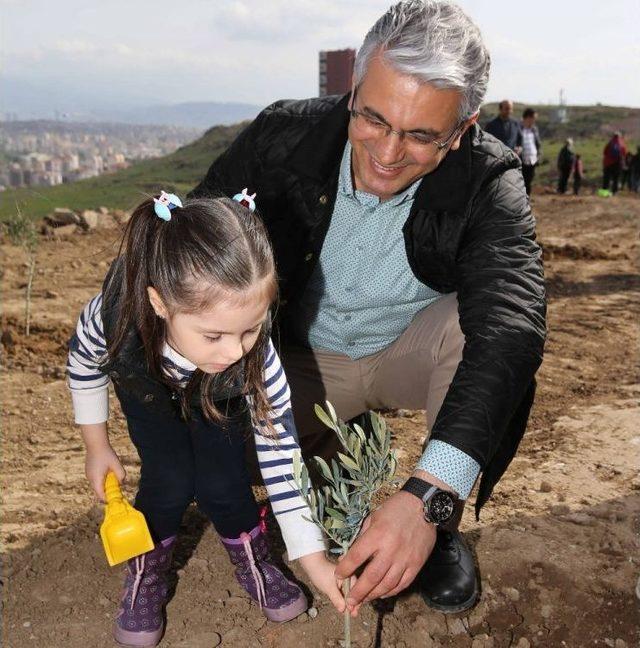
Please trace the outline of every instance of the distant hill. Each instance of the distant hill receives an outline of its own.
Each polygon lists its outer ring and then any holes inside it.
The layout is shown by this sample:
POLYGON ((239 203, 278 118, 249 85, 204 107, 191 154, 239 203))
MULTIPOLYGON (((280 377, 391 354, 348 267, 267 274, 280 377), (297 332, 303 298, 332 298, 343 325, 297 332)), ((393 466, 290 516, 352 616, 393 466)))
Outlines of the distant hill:
POLYGON ((177 126, 204 130, 216 125, 229 125, 254 118, 263 106, 237 102, 188 102, 172 104, 148 104, 116 97, 97 97, 86 90, 73 90, 61 84, 33 84, 4 74, 2 81, 2 109, 7 119, 18 120, 34 120, 51 119, 75 122, 111 122, 128 124, 177 126))
POLYGON ((203 177, 210 165, 229 145, 247 123, 230 126, 217 126, 209 130, 199 139, 164 157, 141 161, 122 171, 72 183, 48 187, 39 187, 10 190, 0 193, 0 221, 15 212, 17 204, 24 213, 34 218, 42 217, 57 207, 68 207, 75 210, 89 209, 104 206, 112 208, 130 209, 140 202, 143 196, 156 194, 162 189, 184 195, 203 177))
POLYGON ((113 121, 131 124, 148 124, 169 125, 190 128, 206 129, 215 124, 222 125, 229 125, 254 118, 264 107, 256 105, 241 103, 190 102, 171 105, 160 105, 132 108, 125 110, 94 110, 92 114, 97 119, 104 121, 113 121))

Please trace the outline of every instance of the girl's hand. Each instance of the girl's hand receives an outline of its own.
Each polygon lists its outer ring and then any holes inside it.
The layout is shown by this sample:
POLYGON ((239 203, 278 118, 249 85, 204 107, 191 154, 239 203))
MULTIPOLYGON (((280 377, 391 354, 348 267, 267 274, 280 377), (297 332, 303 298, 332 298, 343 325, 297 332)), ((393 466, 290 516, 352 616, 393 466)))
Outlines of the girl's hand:
MULTIPOLYGON (((329 560, 323 551, 300 557, 299 561, 315 587, 328 597, 338 612, 344 612, 346 604, 341 589, 341 581, 335 577, 335 572, 336 564, 329 560)), ((351 577, 351 585, 353 586, 356 581, 356 577, 351 577)))
POLYGON ((109 470, 114 472, 119 482, 122 483, 126 476, 126 473, 117 455, 109 443, 95 447, 88 447, 85 460, 85 473, 87 478, 99 500, 105 502, 104 485, 105 479, 109 470))

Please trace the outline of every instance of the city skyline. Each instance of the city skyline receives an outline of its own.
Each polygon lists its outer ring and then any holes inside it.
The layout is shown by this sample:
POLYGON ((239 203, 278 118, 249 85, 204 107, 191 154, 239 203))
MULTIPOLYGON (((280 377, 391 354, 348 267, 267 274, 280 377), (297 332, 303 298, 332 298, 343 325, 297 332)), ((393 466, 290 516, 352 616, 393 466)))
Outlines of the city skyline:
MULTIPOLYGON (((388 0, 324 0, 299 2, 243 0, 225 3, 183 0, 179 15, 168 1, 128 3, 122 0, 89 5, 79 0, 60 0, 54 6, 42 0, 1 0, 4 82, 0 112, 15 111, 15 100, 21 96, 25 106, 35 106, 40 98, 52 113, 85 104, 97 107, 171 104, 194 101, 241 102, 263 105, 282 97, 300 98, 317 95, 318 51, 358 47, 366 31, 389 5, 388 0)), ((510 6, 478 0, 461 0, 460 5, 481 28, 494 61, 487 102, 509 97, 522 102, 555 103, 563 87, 569 104, 596 104, 640 106, 640 86, 631 83, 640 51, 632 29, 627 33, 619 26, 638 24, 640 4, 632 0, 614 0, 605 4, 591 0, 582 3, 577 13, 573 4, 540 0, 534 7, 510 6)))

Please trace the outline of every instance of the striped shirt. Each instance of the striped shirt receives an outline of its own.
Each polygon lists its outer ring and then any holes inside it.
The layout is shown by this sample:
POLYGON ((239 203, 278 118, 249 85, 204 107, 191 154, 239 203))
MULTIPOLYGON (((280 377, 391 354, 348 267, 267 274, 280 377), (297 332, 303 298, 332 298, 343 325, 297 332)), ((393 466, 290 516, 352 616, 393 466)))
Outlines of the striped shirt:
MULTIPOLYGON (((326 545, 319 527, 310 520, 311 512, 293 483, 293 454, 299 448, 291 406, 290 390, 278 354, 270 340, 263 371, 264 387, 271 406, 270 421, 275 431, 275 435, 259 422, 253 424, 258 463, 273 511, 279 524, 290 560, 325 549, 326 545)), ((108 401, 109 377, 99 368, 108 355, 101 314, 102 296, 101 292, 89 302, 80 315, 75 334, 71 339, 67 365, 68 381, 71 392, 76 424, 93 424, 106 422, 109 414, 108 401)), ((165 343, 163 350, 163 370, 184 387, 197 367, 165 343)))

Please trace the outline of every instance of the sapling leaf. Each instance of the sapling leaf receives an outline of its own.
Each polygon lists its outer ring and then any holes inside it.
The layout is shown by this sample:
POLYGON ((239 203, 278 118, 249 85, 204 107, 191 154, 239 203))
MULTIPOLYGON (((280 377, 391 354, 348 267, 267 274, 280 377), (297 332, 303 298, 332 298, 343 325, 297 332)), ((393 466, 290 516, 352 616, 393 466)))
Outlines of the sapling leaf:
POLYGON ((300 481, 301 473, 301 454, 299 450, 294 450, 292 458, 293 468, 293 473, 295 481, 298 482, 300 481))
POLYGON ((366 443, 366 435, 364 431, 360 425, 356 423, 354 425, 354 429, 363 444, 366 443))
POLYGON ((328 507, 325 509, 327 514, 333 518, 336 519, 343 521, 345 520, 345 517, 343 513, 334 508, 328 507))
POLYGON ((328 466, 326 462, 323 458, 319 457, 315 457, 316 463, 320 469, 325 479, 334 483, 334 479, 328 466))
POLYGON ((329 401, 325 401, 329 414, 334 425, 332 427, 335 426, 338 422, 338 418, 336 414, 336 412, 333 406, 329 401))
POLYGON ((324 425, 330 428, 334 429, 334 423, 322 408, 319 404, 314 404, 314 410, 316 415, 324 425))
POLYGON ((360 468, 359 468, 358 464, 356 464, 354 460, 342 453, 338 452, 338 456, 342 462, 342 464, 346 466, 351 469, 359 472, 360 468))

